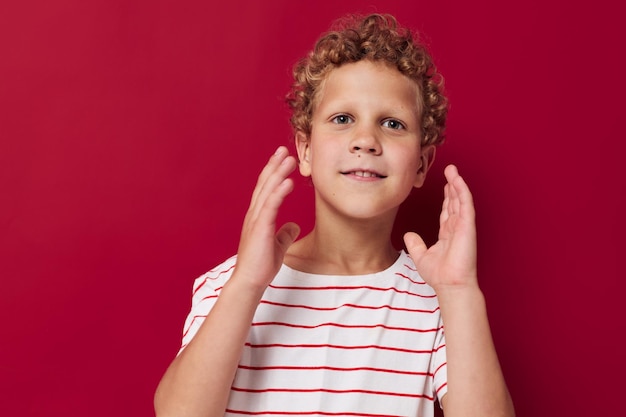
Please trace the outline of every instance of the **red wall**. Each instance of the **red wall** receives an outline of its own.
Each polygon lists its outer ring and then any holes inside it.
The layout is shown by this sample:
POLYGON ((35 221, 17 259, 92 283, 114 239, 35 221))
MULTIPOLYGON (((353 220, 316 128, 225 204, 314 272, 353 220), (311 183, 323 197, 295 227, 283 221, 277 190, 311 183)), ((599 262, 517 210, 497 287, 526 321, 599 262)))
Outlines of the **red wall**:
MULTIPOLYGON (((205 1, 21 1, 0 4, 0 332, 0 416, 151 416, 154 387, 177 350, 194 278, 236 251, 239 228, 257 173, 276 146, 290 142, 290 132, 282 99, 288 87, 290 68, 334 18, 352 10, 394 12, 402 23, 424 31, 446 80, 451 104, 448 142, 441 148, 427 186, 410 198, 400 215, 398 231, 415 228, 433 241, 441 192, 443 167, 450 162, 458 164, 474 191, 478 211, 480 276, 489 304, 493 330, 503 366, 520 416, 614 416, 623 387, 624 361, 618 337, 624 330, 623 273, 618 277, 617 266, 623 251, 625 192, 621 144, 625 138, 617 122, 624 114, 623 13, 599 0, 575 6, 573 2, 421 1, 228 1, 218 5, 205 1)), ((311 227, 311 189, 300 180, 281 217, 311 227)))

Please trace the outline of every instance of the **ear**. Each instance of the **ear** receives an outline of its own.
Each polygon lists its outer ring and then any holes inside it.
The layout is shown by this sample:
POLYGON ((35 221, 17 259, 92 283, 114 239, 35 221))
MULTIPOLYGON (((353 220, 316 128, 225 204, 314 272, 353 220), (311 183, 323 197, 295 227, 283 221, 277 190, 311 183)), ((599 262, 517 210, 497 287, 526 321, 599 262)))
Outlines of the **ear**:
POLYGON ((426 178, 426 175, 433 163, 435 158, 436 149, 435 145, 427 145, 421 149, 420 156, 420 165, 415 180, 414 187, 419 188, 423 185, 426 178))
POLYGON ((301 175, 308 178, 311 174, 310 159, 310 139, 303 131, 298 131, 295 136, 295 143, 297 151, 299 162, 299 170, 301 175))

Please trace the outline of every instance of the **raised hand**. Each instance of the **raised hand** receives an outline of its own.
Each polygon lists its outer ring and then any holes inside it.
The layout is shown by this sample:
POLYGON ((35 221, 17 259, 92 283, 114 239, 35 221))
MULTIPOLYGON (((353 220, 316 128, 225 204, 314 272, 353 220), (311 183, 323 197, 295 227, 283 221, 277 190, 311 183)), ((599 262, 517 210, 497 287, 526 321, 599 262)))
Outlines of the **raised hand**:
POLYGON ((197 416, 224 415, 232 383, 259 299, 280 268, 285 252, 298 235, 300 227, 290 222, 276 231, 276 217, 283 200, 293 189, 293 181, 286 177, 296 168, 295 158, 289 156, 286 147, 280 147, 270 159, 260 175, 243 225, 236 267, 230 279, 221 290, 219 297, 201 325, 193 339, 171 364, 160 383, 155 396, 155 405, 158 415, 197 416))
POLYGON ((472 196, 467 185, 454 165, 448 165, 445 170, 447 182, 444 189, 444 200, 440 217, 440 228, 437 242, 428 249, 421 237, 415 233, 409 232, 404 235, 404 241, 418 271, 425 281, 438 292, 442 288, 477 286, 476 271, 476 239, 475 214, 472 196))
POLYGON ((292 191, 294 186, 293 181, 287 176, 296 168, 296 161, 288 152, 287 148, 280 146, 260 174, 252 196, 251 202, 243 223, 238 252, 238 258, 235 273, 238 279, 244 279, 260 290, 264 290, 280 269, 286 251, 298 236, 300 229, 295 223, 287 223, 277 230, 276 221, 278 211, 285 197, 292 191))

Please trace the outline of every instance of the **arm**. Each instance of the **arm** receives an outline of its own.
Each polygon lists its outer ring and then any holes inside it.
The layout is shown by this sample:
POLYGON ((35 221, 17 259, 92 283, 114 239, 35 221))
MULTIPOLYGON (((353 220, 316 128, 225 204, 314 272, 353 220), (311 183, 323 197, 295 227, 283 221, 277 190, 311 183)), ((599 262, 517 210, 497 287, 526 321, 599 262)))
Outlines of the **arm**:
POLYGON ((477 281, 476 262, 476 236, 474 207, 470 191, 454 166, 448 166, 445 171, 447 181, 440 222, 439 241, 429 249, 416 233, 406 233, 404 240, 420 274, 437 293, 445 329, 448 377, 448 391, 441 402, 447 417, 462 416, 489 416, 508 417, 514 415, 513 405, 505 383, 491 335, 484 298, 477 281))
POLYGON ((277 231, 275 223, 278 210, 284 199, 293 190, 293 182, 286 177, 295 169, 296 163, 284 147, 280 147, 260 174, 243 226, 238 252, 237 266, 211 311, 188 346, 177 356, 167 369, 156 390, 154 402, 157 416, 223 416, 229 396, 230 389, 252 320, 263 293, 280 268, 285 252, 300 232, 298 226, 292 223, 286 224, 277 231))

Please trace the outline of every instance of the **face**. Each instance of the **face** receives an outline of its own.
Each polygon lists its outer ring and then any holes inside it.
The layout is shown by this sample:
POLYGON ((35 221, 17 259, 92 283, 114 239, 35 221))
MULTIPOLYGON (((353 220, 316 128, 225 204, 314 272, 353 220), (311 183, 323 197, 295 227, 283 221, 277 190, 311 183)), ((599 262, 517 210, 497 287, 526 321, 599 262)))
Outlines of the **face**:
POLYGON ((296 141, 300 163, 300 174, 311 176, 316 192, 317 210, 329 210, 356 218, 372 218, 378 216, 395 216, 398 206, 406 199, 412 188, 421 186, 434 156, 434 147, 421 147, 420 111, 418 98, 419 92, 418 85, 395 69, 384 64, 367 61, 361 61, 344 65, 331 71, 318 93, 316 106, 313 113, 311 134, 309 138, 299 132, 296 141))

